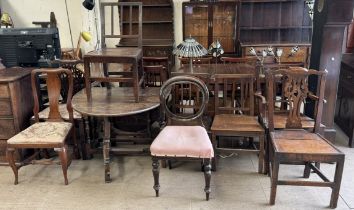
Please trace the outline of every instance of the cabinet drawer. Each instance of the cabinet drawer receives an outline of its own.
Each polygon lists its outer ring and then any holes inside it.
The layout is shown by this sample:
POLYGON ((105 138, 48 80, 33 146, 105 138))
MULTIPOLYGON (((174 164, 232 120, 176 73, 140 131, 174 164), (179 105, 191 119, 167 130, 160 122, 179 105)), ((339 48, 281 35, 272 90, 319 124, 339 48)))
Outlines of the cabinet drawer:
POLYGON ((11 102, 7 100, 0 100, 0 116, 8 116, 12 115, 12 113, 11 102))
POLYGON ((0 139, 6 139, 10 138, 16 134, 14 123, 13 119, 0 119, 0 139))
POLYGON ((6 84, 0 84, 0 98, 9 98, 10 96, 8 88, 8 85, 6 84))

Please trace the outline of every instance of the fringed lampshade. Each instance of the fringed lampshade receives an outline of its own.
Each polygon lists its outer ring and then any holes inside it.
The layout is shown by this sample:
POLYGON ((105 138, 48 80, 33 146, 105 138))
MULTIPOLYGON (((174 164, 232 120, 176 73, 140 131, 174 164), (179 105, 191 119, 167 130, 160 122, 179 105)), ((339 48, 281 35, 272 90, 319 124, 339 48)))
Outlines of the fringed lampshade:
POLYGON ((188 37, 190 38, 187 38, 173 50, 173 54, 174 54, 180 57, 189 57, 190 59, 190 69, 192 72, 192 59, 196 57, 201 57, 209 53, 208 52, 208 51, 193 38, 192 37, 188 37))

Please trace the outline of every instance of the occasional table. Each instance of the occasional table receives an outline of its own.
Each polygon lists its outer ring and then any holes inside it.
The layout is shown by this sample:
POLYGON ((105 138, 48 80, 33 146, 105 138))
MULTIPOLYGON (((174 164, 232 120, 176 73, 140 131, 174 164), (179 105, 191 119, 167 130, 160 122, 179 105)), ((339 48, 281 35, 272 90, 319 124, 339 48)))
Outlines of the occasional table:
MULTIPOLYGON (((159 98, 159 88, 148 88, 140 89, 139 103, 135 101, 134 90, 130 87, 120 87, 108 89, 99 87, 91 88, 92 99, 87 101, 86 89, 83 89, 74 96, 72 101, 73 109, 85 116, 103 118, 104 131, 103 144, 103 155, 105 170, 105 182, 111 182, 110 173, 110 152, 119 148, 110 148, 111 138, 110 134, 111 132, 111 126, 110 117, 118 117, 132 115, 146 112, 158 107, 160 103, 159 98)), ((91 139, 87 139, 87 143, 89 143, 91 139)))

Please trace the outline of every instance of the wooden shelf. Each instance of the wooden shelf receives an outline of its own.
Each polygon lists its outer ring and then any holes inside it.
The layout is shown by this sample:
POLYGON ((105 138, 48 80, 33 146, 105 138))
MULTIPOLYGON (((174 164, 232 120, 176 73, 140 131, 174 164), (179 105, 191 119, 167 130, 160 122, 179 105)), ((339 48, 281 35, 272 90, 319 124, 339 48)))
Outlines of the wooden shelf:
POLYGON ((240 30, 278 30, 295 29, 312 29, 312 26, 279 26, 263 27, 242 27, 241 25, 240 30))
MULTIPOLYGON (((141 23, 146 24, 158 24, 162 23, 162 24, 166 23, 171 24, 169 23, 173 23, 173 21, 161 20, 157 20, 159 21, 144 21, 141 23)), ((124 21, 121 23, 125 24, 129 24, 129 22, 124 21)), ((131 23, 135 24, 138 24, 138 21, 134 21, 131 23)))

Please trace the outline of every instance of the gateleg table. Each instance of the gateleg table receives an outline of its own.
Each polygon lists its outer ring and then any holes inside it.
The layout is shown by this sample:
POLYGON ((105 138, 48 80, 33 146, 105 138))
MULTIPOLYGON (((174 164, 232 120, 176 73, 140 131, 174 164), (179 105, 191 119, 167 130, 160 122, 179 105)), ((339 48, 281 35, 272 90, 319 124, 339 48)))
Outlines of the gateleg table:
MULTIPOLYGON (((107 183, 111 181, 110 172, 110 152, 115 150, 110 146, 111 140, 111 126, 110 117, 118 117, 132 115, 146 112, 158 107, 160 105, 159 96, 159 88, 148 88, 140 89, 139 98, 139 102, 136 102, 133 88, 129 87, 118 87, 109 89, 100 87, 93 87, 91 90, 92 98, 88 101, 86 94, 86 90, 84 89, 79 92, 73 97, 72 102, 73 109, 80 113, 84 116, 88 116, 103 119, 104 130, 103 145, 103 155, 105 170, 105 182, 107 183)), ((89 142, 90 138, 86 141, 89 142)))

